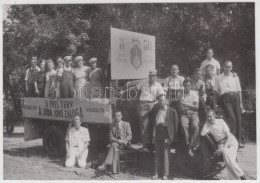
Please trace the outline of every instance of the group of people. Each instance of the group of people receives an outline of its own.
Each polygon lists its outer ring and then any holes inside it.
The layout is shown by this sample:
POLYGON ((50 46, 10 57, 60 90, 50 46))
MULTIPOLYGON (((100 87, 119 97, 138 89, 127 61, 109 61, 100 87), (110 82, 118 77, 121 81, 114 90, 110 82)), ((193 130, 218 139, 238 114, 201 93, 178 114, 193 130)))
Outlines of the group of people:
POLYGON ((91 58, 89 61, 90 67, 84 65, 84 61, 82 56, 76 56, 73 63, 72 56, 66 56, 63 58, 59 57, 56 61, 56 68, 54 62, 50 59, 46 60, 42 60, 39 67, 37 57, 32 57, 31 62, 31 67, 27 69, 25 79, 26 96, 29 97, 61 98, 74 98, 74 97, 86 99, 86 98, 90 99, 96 96, 91 95, 97 90, 102 90, 104 87, 104 74, 102 69, 97 67, 97 58, 91 58))
MULTIPOLYGON (((245 146, 241 142, 241 134, 240 130, 241 122, 241 111, 243 108, 240 82, 237 74, 232 73, 232 61, 225 61, 223 67, 223 73, 220 73, 220 65, 218 61, 213 58, 213 49, 207 49, 207 59, 203 61, 200 68, 195 69, 192 78, 185 78, 179 75, 179 66, 173 65, 171 69, 171 76, 165 79, 162 85, 156 81, 157 70, 149 71, 148 80, 144 80, 134 87, 141 92, 137 109, 140 125, 140 142, 143 147, 143 151, 149 151, 153 145, 155 147, 156 167, 156 172, 152 179, 162 178, 167 181, 169 173, 169 164, 171 144, 179 139, 177 135, 180 128, 184 138, 184 142, 187 146, 187 152, 192 158, 199 147, 201 134, 203 136, 210 132, 213 136, 218 144, 217 155, 222 153, 230 178, 233 179, 245 179, 244 173, 239 166, 236 160, 237 150, 245 146), (217 104, 223 109, 225 122, 223 119, 216 119, 216 112, 217 104)), ((121 111, 114 112, 114 123, 111 125, 109 134, 110 146, 107 157, 104 163, 98 167, 101 170, 107 169, 107 165, 112 165, 113 169, 113 173, 117 173, 118 159, 120 149, 129 147, 132 136, 130 124, 122 120, 123 115, 121 111)), ((78 159, 82 158, 84 153, 82 152, 78 159)), ((79 148, 78 144, 72 148, 79 148)), ((69 161, 67 156, 66 162, 69 161)), ((68 142, 68 134, 66 139, 68 142)), ((121 93, 128 91, 126 90, 121 93)))

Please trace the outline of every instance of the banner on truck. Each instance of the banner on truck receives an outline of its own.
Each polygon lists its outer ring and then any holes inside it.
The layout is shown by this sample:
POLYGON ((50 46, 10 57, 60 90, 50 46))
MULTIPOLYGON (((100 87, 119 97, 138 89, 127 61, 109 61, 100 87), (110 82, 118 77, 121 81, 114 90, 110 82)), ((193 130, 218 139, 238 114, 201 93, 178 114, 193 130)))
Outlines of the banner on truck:
POLYGON ((106 100, 94 101, 83 101, 77 98, 63 99, 36 98, 21 98, 21 105, 22 109, 23 117, 31 118, 44 119, 56 120, 67 121, 72 121, 75 115, 79 115, 82 122, 101 123, 112 123, 112 114, 110 102, 106 100))
POLYGON ((111 80, 122 79, 143 79, 148 77, 148 72, 155 69, 155 37, 153 36, 143 34, 139 33, 122 30, 113 28, 111 28, 111 54, 110 52, 111 60, 111 80))

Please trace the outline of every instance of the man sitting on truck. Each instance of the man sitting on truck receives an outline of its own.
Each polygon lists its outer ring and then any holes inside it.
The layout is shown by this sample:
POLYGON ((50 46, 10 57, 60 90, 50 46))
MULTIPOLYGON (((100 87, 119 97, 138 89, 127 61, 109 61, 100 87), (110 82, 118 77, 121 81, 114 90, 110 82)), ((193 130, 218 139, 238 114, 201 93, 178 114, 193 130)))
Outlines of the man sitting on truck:
POLYGON ((110 146, 109 149, 108 154, 105 161, 102 165, 97 168, 100 170, 105 170, 107 165, 112 165, 113 171, 114 174, 118 173, 118 167, 119 155, 118 151, 121 149, 123 149, 130 145, 130 142, 132 138, 131 126, 130 125, 128 122, 122 121, 122 116, 123 118, 121 111, 115 111, 114 116, 115 119, 113 124, 111 125, 109 133, 110 146))
POLYGON ((72 167, 77 163, 80 168, 85 168, 86 166, 86 161, 88 154, 88 147, 90 139, 88 129, 84 127, 81 127, 81 123, 80 116, 75 115, 73 123, 74 126, 69 128, 67 131, 66 138, 65 137, 66 145, 66 157, 65 166, 68 167, 72 167))

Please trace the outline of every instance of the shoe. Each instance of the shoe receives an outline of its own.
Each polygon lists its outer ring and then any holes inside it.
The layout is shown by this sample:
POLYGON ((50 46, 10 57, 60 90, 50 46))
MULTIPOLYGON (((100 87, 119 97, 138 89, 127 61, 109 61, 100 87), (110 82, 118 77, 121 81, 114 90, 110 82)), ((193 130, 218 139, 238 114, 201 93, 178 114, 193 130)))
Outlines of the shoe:
POLYGON ((156 175, 152 176, 152 180, 157 180, 159 178, 158 175, 159 174, 154 174, 156 175))
POLYGON ((192 151, 192 149, 189 149, 188 153, 192 158, 194 155, 192 151))
POLYGON ((97 170, 103 170, 101 171, 106 170, 106 166, 107 165, 103 164, 97 168, 99 169, 97 170))
POLYGON ((168 180, 168 176, 163 176, 162 180, 168 180))
POLYGON ((246 175, 244 175, 239 178, 242 180, 247 180, 245 176, 246 175))
POLYGON ((239 148, 244 148, 246 146, 244 144, 240 143, 239 146, 239 148))

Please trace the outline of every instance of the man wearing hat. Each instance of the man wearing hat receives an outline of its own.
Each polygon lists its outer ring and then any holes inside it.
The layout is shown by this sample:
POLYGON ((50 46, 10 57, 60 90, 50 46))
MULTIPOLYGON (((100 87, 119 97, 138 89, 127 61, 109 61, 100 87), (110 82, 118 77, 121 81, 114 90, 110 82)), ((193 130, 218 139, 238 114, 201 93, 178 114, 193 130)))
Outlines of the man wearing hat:
POLYGON ((91 67, 88 71, 89 82, 88 87, 88 98, 90 98, 90 99, 103 97, 104 81, 104 79, 105 77, 102 69, 97 67, 97 58, 91 58, 89 61, 91 67))
POLYGON ((139 99, 139 103, 137 108, 138 116, 139 116, 141 143, 142 141, 144 150, 148 150, 147 146, 151 144, 151 140, 149 134, 148 128, 149 122, 149 113, 153 107, 157 102, 157 97, 162 94, 164 94, 164 90, 161 84, 156 81, 157 70, 152 70, 150 71, 149 72, 149 79, 141 82, 137 85, 136 86, 137 90, 141 90, 141 94, 139 99))
POLYGON ((32 57, 31 60, 31 67, 27 69, 25 77, 24 81, 25 79, 26 95, 29 97, 33 97, 35 94, 34 86, 34 82, 33 78, 34 74, 41 70, 37 65, 37 57, 32 57))

